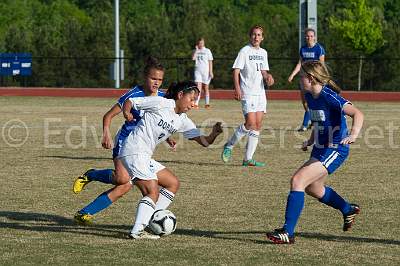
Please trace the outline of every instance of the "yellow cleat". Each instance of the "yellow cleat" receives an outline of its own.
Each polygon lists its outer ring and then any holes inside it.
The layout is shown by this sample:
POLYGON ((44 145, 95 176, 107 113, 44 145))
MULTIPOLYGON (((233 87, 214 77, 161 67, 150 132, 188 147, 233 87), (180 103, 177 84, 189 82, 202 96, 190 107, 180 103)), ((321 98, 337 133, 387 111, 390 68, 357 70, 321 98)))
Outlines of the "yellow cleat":
POLYGON ((95 169, 90 169, 85 172, 85 173, 80 176, 74 181, 73 188, 73 192, 76 194, 80 193, 87 184, 91 182, 91 181, 87 175, 89 172, 94 170, 95 169))
POLYGON ((74 217, 75 222, 81 225, 83 225, 87 226, 92 224, 93 222, 93 216, 89 214, 82 214, 78 212, 77 212, 74 217))

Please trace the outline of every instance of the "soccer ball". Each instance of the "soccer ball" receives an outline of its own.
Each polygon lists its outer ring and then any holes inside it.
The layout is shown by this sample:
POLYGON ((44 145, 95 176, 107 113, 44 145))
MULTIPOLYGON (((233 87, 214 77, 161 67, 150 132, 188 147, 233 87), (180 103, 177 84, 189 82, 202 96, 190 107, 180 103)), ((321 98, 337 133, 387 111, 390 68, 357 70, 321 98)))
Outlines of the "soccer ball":
POLYGON ((150 220, 149 227, 152 231, 154 234, 162 236, 163 235, 168 235, 174 232, 176 228, 176 217, 171 211, 167 210, 157 210, 152 216, 150 220))

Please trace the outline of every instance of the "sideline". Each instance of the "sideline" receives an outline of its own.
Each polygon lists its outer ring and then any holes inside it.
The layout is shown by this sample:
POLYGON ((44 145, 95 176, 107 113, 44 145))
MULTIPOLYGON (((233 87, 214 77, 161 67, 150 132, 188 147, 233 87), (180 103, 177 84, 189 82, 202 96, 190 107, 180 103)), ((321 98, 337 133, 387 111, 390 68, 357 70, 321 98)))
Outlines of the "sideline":
MULTIPOLYGON (((0 87, 0 96, 36 96, 59 97, 96 97, 107 98, 107 97, 118 98, 129 89, 94 88, 60 88, 36 87, 32 88, 12 87, 0 87)), ((400 102, 400 92, 377 92, 371 91, 365 92, 347 91, 343 91, 342 94, 346 99, 353 101, 377 101, 400 102)), ((299 91, 295 90, 269 90, 266 97, 270 100, 299 100, 300 96, 299 91)), ((210 97, 213 99, 233 99, 233 90, 226 90, 216 89, 214 90, 210 90, 210 97)))

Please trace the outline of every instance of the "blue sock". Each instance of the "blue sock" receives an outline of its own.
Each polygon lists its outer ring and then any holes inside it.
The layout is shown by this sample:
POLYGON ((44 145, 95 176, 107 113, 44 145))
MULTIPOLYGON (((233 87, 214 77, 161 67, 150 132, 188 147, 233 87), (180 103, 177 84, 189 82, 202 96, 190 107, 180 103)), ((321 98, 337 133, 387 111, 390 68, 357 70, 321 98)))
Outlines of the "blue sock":
POLYGON ((310 122, 310 113, 309 111, 305 111, 304 113, 303 120, 303 124, 302 122, 303 127, 308 127, 308 126, 310 122))
POLYGON ((283 227, 289 234, 291 238, 294 234, 294 230, 301 213, 304 206, 304 201, 305 193, 302 191, 290 191, 289 195, 288 196, 286 209, 285 216, 285 223, 283 227))
POLYGON ((93 215, 99 212, 108 207, 112 204, 112 202, 108 196, 110 190, 101 194, 93 201, 85 207, 79 211, 79 213, 84 214, 88 214, 93 215))
POLYGON ((324 195, 319 201, 329 206, 339 210, 341 211, 343 215, 347 214, 351 209, 351 208, 350 204, 346 201, 331 188, 329 187, 325 187, 325 193, 324 195))
POLYGON ((89 173, 87 175, 91 181, 97 181, 108 184, 112 184, 112 181, 113 169, 103 169, 101 170, 95 170, 89 171, 89 173))

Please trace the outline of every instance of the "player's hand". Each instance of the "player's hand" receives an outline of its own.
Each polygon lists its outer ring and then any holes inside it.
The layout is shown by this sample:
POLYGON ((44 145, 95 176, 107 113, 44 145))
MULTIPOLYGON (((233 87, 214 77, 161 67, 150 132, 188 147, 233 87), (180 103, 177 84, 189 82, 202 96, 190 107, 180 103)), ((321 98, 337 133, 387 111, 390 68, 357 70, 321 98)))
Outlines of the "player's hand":
POLYGON ((308 146, 310 146, 311 145, 309 140, 307 140, 303 142, 302 145, 301 149, 304 151, 307 151, 308 150, 308 146))
POLYGON ((291 83, 293 79, 293 76, 291 74, 288 79, 288 82, 291 83))
POLYGON ((272 86, 274 84, 274 80, 271 74, 268 74, 266 80, 266 82, 268 86, 272 86))
POLYGON ((111 136, 110 137, 109 133, 105 133, 102 138, 101 144, 102 142, 102 147, 106 149, 110 149, 114 146, 113 143, 111 136))
POLYGON ((355 142, 356 138, 355 136, 351 135, 350 135, 345 138, 341 140, 340 144, 351 144, 355 142))
POLYGON ((239 90, 235 90, 234 95, 234 99, 238 100, 239 102, 241 99, 241 91, 239 90))
POLYGON ((222 133, 223 132, 222 123, 220 122, 216 122, 218 123, 214 124, 213 129, 213 133, 217 134, 218 135, 222 133))
POLYGON ((210 79, 213 79, 214 78, 214 74, 211 72, 209 75, 210 79))
POLYGON ((173 138, 167 138, 166 141, 170 147, 172 151, 176 151, 176 147, 177 143, 173 138))

